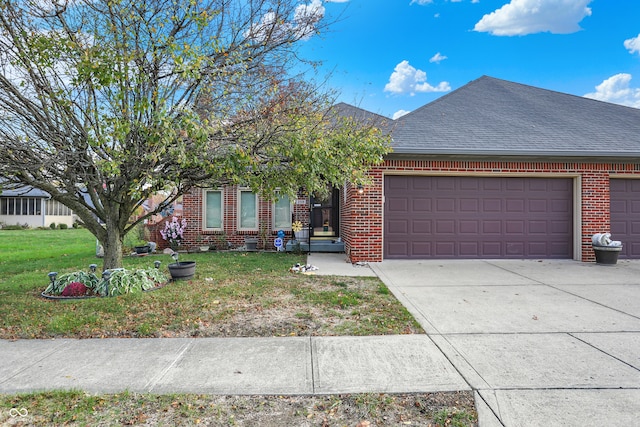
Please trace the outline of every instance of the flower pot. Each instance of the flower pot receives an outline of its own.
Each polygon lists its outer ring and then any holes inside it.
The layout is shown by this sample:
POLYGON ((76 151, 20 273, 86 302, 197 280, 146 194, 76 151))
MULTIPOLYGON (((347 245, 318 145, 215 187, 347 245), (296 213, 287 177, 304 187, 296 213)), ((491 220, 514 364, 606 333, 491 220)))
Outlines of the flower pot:
POLYGON ((199 246, 199 251, 201 252, 205 252, 209 251, 209 246, 207 245, 202 245, 204 246, 199 246))
POLYGON ((303 228, 302 230, 294 232, 295 236, 295 239, 299 242, 308 242, 309 238, 309 229, 307 228, 303 228))
POLYGON ((173 280, 187 279, 193 277, 195 273, 196 263, 195 261, 184 261, 168 264, 168 268, 170 273, 173 280))
POLYGON ((621 246, 594 246, 593 247, 596 259, 596 264, 613 265, 617 264, 618 256, 622 249, 621 246))
POLYGON ((256 251, 257 249, 258 240, 260 240, 256 237, 245 237, 244 241, 245 241, 246 250, 249 251, 256 251))

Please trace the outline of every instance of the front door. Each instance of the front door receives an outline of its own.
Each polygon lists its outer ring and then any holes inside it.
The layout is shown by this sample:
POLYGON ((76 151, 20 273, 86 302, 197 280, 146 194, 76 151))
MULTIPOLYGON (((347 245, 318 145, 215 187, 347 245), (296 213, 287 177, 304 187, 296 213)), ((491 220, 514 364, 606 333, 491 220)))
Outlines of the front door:
POLYGON ((334 238, 339 236, 339 189, 332 189, 327 196, 321 197, 313 196, 311 200, 311 226, 312 232, 311 237, 322 238, 334 238))

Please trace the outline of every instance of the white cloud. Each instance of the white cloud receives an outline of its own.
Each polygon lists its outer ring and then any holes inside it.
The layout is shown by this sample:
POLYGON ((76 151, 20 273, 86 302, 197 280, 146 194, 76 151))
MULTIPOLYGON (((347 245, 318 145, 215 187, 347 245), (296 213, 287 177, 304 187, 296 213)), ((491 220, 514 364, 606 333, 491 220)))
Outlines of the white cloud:
POLYGON ((393 114, 392 119, 395 120, 409 113, 410 113, 410 111, 402 110, 403 109, 399 110, 393 114))
POLYGON ((631 54, 636 53, 640 54, 640 33, 637 37, 625 40, 624 43, 625 48, 628 49, 631 54))
POLYGON ((429 62, 434 63, 439 63, 442 61, 447 59, 448 57, 443 55, 442 56, 440 52, 437 52, 434 56, 429 59, 429 62))
POLYGON ((591 15, 591 9, 587 6, 593 0, 511 0, 512 1, 491 13, 483 16, 481 20, 475 24, 474 30, 480 32, 488 32, 493 35, 502 36, 524 35, 542 32, 548 32, 556 34, 566 34, 576 32, 580 30, 579 22, 584 18, 591 15))
POLYGON ((322 5, 322 0, 312 0, 310 4, 302 4, 296 7, 294 19, 296 25, 295 30, 302 39, 309 39, 315 32, 315 25, 325 16, 325 9, 322 5))
POLYGON ((444 92, 452 90, 449 83, 445 81, 441 82, 435 87, 430 85, 427 81, 427 77, 426 72, 417 69, 410 65, 408 61, 404 60, 397 65, 391 75, 388 82, 385 86, 384 91, 397 94, 408 93, 412 96, 417 92, 444 92))
POLYGON ((433 0, 412 0, 410 3, 410 5, 413 5, 414 3, 420 5, 424 5, 429 4, 433 2, 433 0))
POLYGON ((624 105, 636 108, 640 108, 640 88, 632 88, 629 85, 633 75, 625 73, 619 73, 605 80, 600 84, 596 86, 596 92, 585 94, 585 97, 612 103, 624 105))
POLYGON ((332 3, 344 3, 350 1, 348 0, 325 0, 325 2, 332 3))
POLYGON ((311 0, 310 4, 301 4, 296 7, 292 21, 284 21, 283 17, 272 11, 265 13, 262 17, 260 23, 252 24, 250 28, 244 35, 253 39, 264 40, 270 39, 275 40, 283 40, 292 35, 297 38, 307 40, 315 34, 316 24, 325 16, 325 9, 322 4, 322 0, 311 0))

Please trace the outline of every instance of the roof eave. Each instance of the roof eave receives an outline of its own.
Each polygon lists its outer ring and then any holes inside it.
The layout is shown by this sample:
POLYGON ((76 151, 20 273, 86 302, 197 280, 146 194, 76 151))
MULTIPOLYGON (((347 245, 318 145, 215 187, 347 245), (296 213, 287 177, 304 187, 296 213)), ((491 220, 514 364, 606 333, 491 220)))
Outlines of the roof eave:
POLYGON ((549 159, 589 159, 590 161, 601 160, 609 161, 614 160, 618 160, 629 161, 633 159, 636 163, 640 157, 640 151, 628 152, 602 151, 574 151, 552 150, 521 150, 517 151, 511 150, 442 149, 433 149, 427 150, 418 148, 398 147, 394 147, 393 152, 386 156, 390 159, 397 159, 409 156, 414 159, 417 156, 425 157, 452 158, 458 157, 491 158, 506 158, 515 159, 519 158, 549 159))

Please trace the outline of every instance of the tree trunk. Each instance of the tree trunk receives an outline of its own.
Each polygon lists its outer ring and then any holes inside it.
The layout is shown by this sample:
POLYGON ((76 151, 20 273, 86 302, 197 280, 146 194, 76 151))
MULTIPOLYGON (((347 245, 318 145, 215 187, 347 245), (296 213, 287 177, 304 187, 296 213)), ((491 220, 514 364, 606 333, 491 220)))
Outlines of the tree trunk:
POLYGON ((123 246, 123 236, 117 220, 108 215, 107 219, 106 230, 107 230, 106 237, 102 243, 104 248, 104 263, 103 268, 104 270, 116 268, 121 268, 123 264, 122 248, 123 246))

